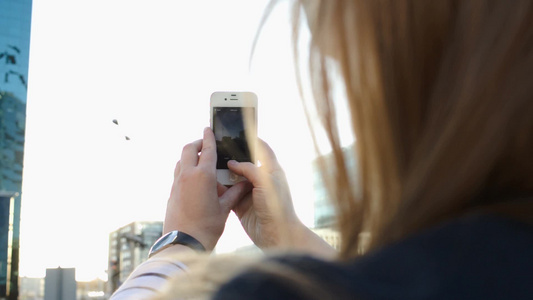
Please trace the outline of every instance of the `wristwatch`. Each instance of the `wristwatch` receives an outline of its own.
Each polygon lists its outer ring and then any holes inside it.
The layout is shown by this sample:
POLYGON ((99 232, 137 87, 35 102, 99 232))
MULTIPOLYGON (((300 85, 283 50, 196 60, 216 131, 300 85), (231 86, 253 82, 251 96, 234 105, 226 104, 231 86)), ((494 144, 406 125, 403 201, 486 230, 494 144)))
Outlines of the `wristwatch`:
POLYGON ((171 246, 176 244, 180 244, 188 247, 194 250, 199 251, 206 251, 205 247, 197 240, 193 237, 183 232, 175 230, 177 231, 172 231, 167 233, 157 240, 151 248, 149 252, 149 258, 163 250, 171 246))

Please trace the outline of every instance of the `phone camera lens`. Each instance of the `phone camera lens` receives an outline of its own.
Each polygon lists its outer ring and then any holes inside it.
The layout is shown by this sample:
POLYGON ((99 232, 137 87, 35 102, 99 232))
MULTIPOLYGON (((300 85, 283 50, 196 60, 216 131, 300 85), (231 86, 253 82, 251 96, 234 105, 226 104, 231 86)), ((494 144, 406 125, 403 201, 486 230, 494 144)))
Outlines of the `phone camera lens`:
POLYGON ((223 99, 226 101, 227 101, 227 98, 223 99))

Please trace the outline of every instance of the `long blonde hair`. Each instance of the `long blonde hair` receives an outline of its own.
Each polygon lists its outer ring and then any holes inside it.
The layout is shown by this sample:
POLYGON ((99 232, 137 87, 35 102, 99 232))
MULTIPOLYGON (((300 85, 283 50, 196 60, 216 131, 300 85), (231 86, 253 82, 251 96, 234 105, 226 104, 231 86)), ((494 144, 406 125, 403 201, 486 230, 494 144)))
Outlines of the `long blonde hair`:
POLYGON ((372 234, 372 247, 379 247, 479 206, 533 193, 533 48, 533 1, 451 1, 349 0, 321 1, 303 0, 295 2, 294 11, 296 33, 301 11, 305 11, 311 34, 310 59, 311 80, 314 84, 315 104, 335 157, 335 165, 322 174, 334 174, 332 178, 325 178, 338 211, 338 223, 342 239, 341 258, 356 256, 359 233, 366 230, 372 234), (335 102, 331 94, 331 65, 327 59, 334 59, 344 82, 353 131, 356 137, 356 152, 352 153, 359 162, 361 182, 360 197, 349 187, 354 183, 347 168, 337 128, 335 102))

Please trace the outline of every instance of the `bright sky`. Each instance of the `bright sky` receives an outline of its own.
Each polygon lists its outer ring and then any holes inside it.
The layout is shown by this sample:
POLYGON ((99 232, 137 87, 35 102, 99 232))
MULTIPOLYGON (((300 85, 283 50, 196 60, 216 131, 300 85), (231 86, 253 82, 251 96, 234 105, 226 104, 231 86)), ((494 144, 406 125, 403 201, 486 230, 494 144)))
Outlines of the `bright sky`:
MULTIPOLYGON (((259 135, 273 147, 286 171, 297 211, 306 225, 313 225, 313 202, 311 162, 314 152, 298 94, 294 75, 287 4, 281 3, 265 26, 250 66, 249 61, 252 43, 267 1, 233 0, 229 1, 121 0, 34 0, 30 61, 24 179, 22 203, 20 276, 43 277, 47 268, 76 267, 78 281, 106 276, 109 233, 133 221, 162 220, 171 185, 173 169, 185 144, 201 137, 202 129, 209 125, 209 96, 215 90, 255 91, 259 99, 259 135), (118 119, 120 126, 113 124, 112 119, 118 119), (132 138, 129 142, 124 139, 125 134, 132 138)), ((249 243, 235 218, 231 218, 219 246, 221 252, 249 243)))

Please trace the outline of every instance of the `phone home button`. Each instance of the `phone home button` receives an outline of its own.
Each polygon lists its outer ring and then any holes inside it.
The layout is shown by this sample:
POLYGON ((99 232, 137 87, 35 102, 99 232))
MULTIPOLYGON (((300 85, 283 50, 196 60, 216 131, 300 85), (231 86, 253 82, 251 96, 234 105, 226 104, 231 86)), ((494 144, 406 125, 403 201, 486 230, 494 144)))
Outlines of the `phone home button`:
POLYGON ((230 181, 234 182, 238 180, 239 178, 240 177, 236 174, 232 172, 230 172, 229 177, 230 181))

